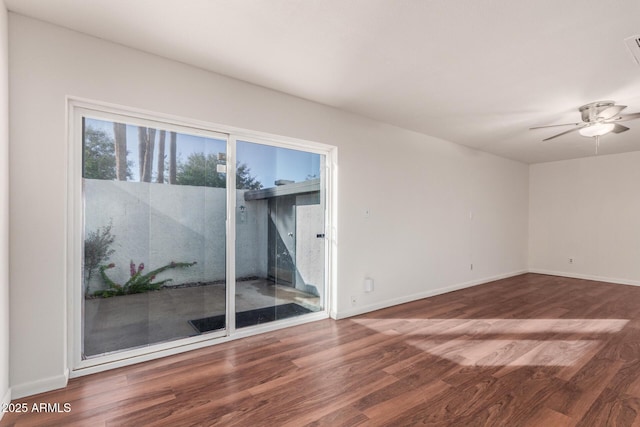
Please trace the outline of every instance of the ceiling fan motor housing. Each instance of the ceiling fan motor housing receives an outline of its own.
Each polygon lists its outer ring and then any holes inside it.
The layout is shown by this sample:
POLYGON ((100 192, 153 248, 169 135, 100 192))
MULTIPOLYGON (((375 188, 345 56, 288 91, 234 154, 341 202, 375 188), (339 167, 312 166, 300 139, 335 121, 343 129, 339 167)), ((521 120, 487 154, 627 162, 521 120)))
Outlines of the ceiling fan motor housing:
POLYGON ((589 123, 595 121, 597 116, 606 109, 615 105, 615 101, 599 101, 583 105, 579 109, 583 121, 589 123))

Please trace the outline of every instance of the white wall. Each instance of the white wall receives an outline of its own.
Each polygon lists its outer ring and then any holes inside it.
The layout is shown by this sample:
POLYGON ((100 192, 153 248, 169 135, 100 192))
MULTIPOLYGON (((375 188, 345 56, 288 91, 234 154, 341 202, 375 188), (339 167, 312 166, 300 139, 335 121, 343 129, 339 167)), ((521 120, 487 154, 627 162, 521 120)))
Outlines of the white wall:
POLYGON ((530 170, 530 223, 529 236, 530 270, 538 272, 640 285, 640 151, 623 154, 611 155, 531 165, 530 170), (568 258, 575 258, 573 265, 568 263, 568 258))
POLYGON ((11 384, 22 394, 63 385, 66 372, 65 279, 66 169, 65 96, 71 95, 174 115, 335 145, 339 148, 337 306, 333 308, 338 317, 369 310, 524 271, 527 267, 528 166, 252 85, 16 15, 10 13, 11 137, 11 309, 11 384), (366 275, 375 279, 375 292, 364 295, 361 283, 366 275), (351 307, 350 295, 358 296, 357 306, 351 307), (365 208, 370 208, 370 218, 364 218, 365 208))
MULTIPOLYGON (((7 12, 3 1, 0 1, 0 404, 7 403, 11 398, 9 387, 9 260, 9 175, 8 134, 8 39, 7 12)), ((0 418, 4 415, 0 412, 0 418)))

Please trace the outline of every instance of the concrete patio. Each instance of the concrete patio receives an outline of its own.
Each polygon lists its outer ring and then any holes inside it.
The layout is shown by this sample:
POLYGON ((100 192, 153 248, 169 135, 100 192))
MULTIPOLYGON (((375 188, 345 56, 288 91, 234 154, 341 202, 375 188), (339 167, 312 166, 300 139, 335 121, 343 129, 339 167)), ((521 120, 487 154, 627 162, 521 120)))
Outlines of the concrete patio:
MULTIPOLYGON (((167 288, 153 292, 106 298, 85 299, 84 354, 88 357, 119 350, 128 349, 199 334, 187 321, 225 314, 225 284, 208 285, 180 288, 167 288)), ((239 312, 289 303, 296 303, 312 311, 320 311, 320 298, 287 286, 276 285, 264 279, 237 282, 236 287, 236 311, 239 312)))

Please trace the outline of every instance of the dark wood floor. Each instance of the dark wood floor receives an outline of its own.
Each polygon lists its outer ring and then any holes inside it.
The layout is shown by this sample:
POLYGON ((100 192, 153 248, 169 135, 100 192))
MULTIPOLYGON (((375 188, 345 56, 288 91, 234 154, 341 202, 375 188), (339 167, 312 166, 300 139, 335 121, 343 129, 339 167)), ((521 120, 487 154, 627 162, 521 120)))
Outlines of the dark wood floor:
POLYGON ((273 426, 437 425, 444 426, 640 426, 640 287, 531 274, 527 274, 339 321, 327 320, 240 340, 142 364, 71 380, 66 389, 17 400, 31 406, 34 402, 69 403, 72 411, 66 414, 51 413, 5 414, 1 426, 100 426, 180 426, 184 425, 273 426))

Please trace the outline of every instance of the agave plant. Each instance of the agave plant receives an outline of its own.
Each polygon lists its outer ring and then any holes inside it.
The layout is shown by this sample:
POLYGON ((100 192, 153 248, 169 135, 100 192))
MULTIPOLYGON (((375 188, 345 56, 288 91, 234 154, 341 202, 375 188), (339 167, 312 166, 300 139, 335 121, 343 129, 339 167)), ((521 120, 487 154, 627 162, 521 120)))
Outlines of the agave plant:
POLYGON ((158 290, 166 283, 172 280, 170 278, 154 282, 158 274, 170 269, 191 267, 198 262, 173 262, 144 274, 143 274, 145 267, 143 262, 137 266, 131 259, 130 266, 130 277, 125 283, 121 285, 110 279, 106 273, 106 270, 116 267, 114 263, 100 266, 99 271, 101 277, 108 286, 108 289, 96 291, 92 294, 98 297, 108 297, 148 292, 149 291, 158 290))

